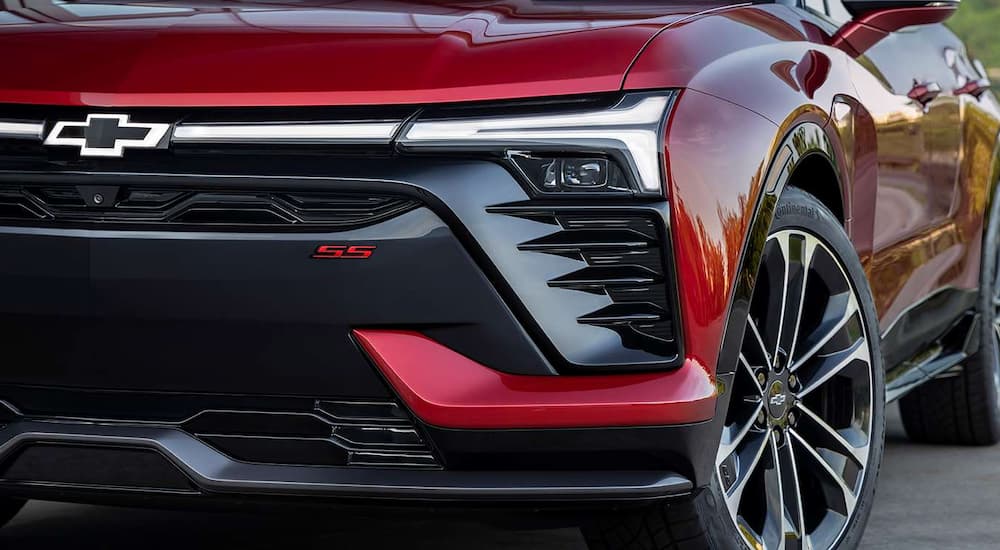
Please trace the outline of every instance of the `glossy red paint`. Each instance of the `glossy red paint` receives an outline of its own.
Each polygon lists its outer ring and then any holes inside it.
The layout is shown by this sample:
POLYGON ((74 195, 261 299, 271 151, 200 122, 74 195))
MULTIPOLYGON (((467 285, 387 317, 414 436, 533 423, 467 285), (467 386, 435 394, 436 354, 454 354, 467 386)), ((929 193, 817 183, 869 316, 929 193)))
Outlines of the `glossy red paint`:
POLYGON ((179 3, 157 8, 128 7, 128 16, 80 19, 53 4, 44 13, 31 7, 11 8, 10 17, 24 23, 0 25, 0 48, 4 53, 4 77, 0 82, 0 103, 108 106, 226 106, 367 105, 484 100, 613 91, 619 89, 627 69, 644 44, 665 25, 707 6, 600 5, 592 7, 566 7, 557 3, 503 2, 478 6, 457 2, 401 3, 376 1, 317 9, 292 2, 279 9, 212 7, 210 3, 179 3))
POLYGON ((668 193, 671 198, 671 230, 675 252, 678 258, 677 273, 685 341, 685 351, 689 359, 715 372, 745 236, 760 192, 764 166, 760 159, 770 155, 776 128, 773 123, 741 107, 701 92, 686 90, 680 98, 666 134, 666 149, 670 152, 671 176, 668 193), (736 131, 743 137, 737 141, 725 138, 736 131), (725 157, 726 163, 714 161, 725 157))
POLYGON ((765 5, 716 11, 675 25, 652 41, 626 78, 625 88, 685 87, 668 127, 665 148, 669 156, 672 235, 679 260, 677 268, 682 305, 686 354, 715 373, 729 306, 733 298, 744 240, 760 194, 764 173, 781 139, 794 125, 805 122, 827 125, 835 96, 852 88, 845 53, 808 39, 823 39, 817 30, 785 7, 765 5), (728 37, 723 40, 704 40, 705 36, 728 37))
POLYGON ((654 39, 637 60, 624 83, 625 89, 643 89, 669 87, 692 89, 720 98, 752 111, 785 128, 807 111, 826 119, 836 94, 845 94, 853 88, 845 53, 822 42, 830 38, 793 10, 781 5, 758 5, 717 11, 677 23, 654 39), (776 64, 793 74, 793 81, 774 68, 776 64), (727 38, 716 40, 705 40, 710 36, 727 38))
POLYGON ((955 90, 955 95, 960 95, 965 94, 970 95, 977 99, 981 98, 985 92, 990 89, 991 83, 989 79, 979 78, 971 78, 966 84, 955 90))
MULTIPOLYGON (((335 6, 313 9, 294 4, 267 10, 213 7, 210 2, 174 3, 175 11, 85 20, 72 18, 54 2, 47 8, 11 8, 10 15, 24 22, 0 26, 0 44, 5 54, 5 77, 0 80, 0 102, 127 107, 157 105, 363 105, 463 101, 666 88, 684 89, 665 134, 668 186, 687 358, 713 375, 746 231, 777 144, 797 125, 807 121, 823 126, 834 146, 847 229, 869 273, 883 328, 935 288, 975 288, 984 201, 976 191, 986 188, 1000 111, 989 93, 977 99, 968 86, 970 72, 959 65, 939 76, 944 92, 925 108, 907 97, 914 76, 906 71, 875 71, 870 67, 899 68, 908 33, 890 33, 901 25, 935 22, 949 14, 953 6, 879 10, 838 29, 826 20, 782 4, 743 5, 605 2, 566 3, 511 0, 504 2, 366 2, 347 10, 335 6), (942 121, 961 127, 957 132, 925 138, 942 121)), ((928 44, 928 67, 948 48, 963 49, 943 28, 928 44)))
POLYGON ((762 171, 776 152, 772 149, 795 125, 808 121, 823 125, 834 146, 848 233, 869 272, 882 327, 887 329, 907 308, 941 287, 975 288, 983 202, 963 200, 971 189, 989 188, 989 160, 998 129, 998 112, 990 99, 979 101, 966 94, 962 104, 983 116, 963 117, 958 107, 964 81, 957 84, 955 70, 971 74, 967 67, 946 68, 943 55, 946 50, 963 51, 959 40, 938 25, 923 27, 920 33, 889 33, 883 30, 903 23, 941 20, 953 7, 871 14, 854 33, 872 32, 863 60, 853 47, 836 39, 851 31, 784 5, 757 5, 725 9, 680 21, 651 41, 625 79, 625 89, 685 87, 667 138, 674 239, 681 257, 705 262, 705 251, 724 251, 720 269, 679 266, 686 335, 697 334, 697 343, 686 337, 688 352, 712 370, 715 366, 709 355, 718 352, 722 310, 731 298, 738 244, 725 244, 744 230, 753 210, 734 203, 737 196, 755 204, 762 171), (895 68, 917 48, 925 48, 928 67, 942 67, 933 75, 945 91, 926 108, 906 96, 913 86, 913 71, 872 71, 869 67, 895 68), (965 130, 963 139, 956 124, 973 119, 991 129, 965 130), (853 107, 838 121, 832 108, 839 100, 853 107), (722 113, 745 109, 739 121, 722 122, 722 113), (928 139, 923 132, 950 125, 953 130, 928 139))
POLYGON ((538 428, 663 425, 691 423, 711 419, 715 408, 715 387, 703 367, 688 359, 678 370, 662 373, 598 376, 523 376, 501 373, 479 364, 416 332, 384 330, 355 330, 353 335, 413 413, 423 421, 438 427, 471 429, 538 428))
POLYGON ((864 15, 854 20, 854 23, 865 25, 888 32, 893 32, 909 26, 927 25, 944 22, 958 9, 957 3, 938 6, 928 6, 877 10, 864 15))
POLYGON ((938 23, 945 21, 956 11, 958 5, 944 5, 886 9, 871 12, 853 20, 837 31, 830 43, 836 47, 844 49, 854 56, 859 56, 891 33, 905 27, 938 23))

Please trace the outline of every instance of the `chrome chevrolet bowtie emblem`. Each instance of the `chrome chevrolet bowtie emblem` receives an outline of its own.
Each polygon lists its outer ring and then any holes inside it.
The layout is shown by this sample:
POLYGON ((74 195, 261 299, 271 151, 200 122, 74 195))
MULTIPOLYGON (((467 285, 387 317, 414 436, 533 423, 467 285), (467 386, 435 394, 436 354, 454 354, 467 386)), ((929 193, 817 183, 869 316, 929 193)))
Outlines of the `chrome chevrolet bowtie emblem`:
POLYGON ((129 122, 129 115, 121 114, 89 114, 85 122, 73 122, 61 121, 57 122, 45 140, 45 145, 68 146, 79 147, 81 157, 122 157, 126 148, 156 148, 162 144, 170 128, 169 124, 150 123, 146 124, 129 122))

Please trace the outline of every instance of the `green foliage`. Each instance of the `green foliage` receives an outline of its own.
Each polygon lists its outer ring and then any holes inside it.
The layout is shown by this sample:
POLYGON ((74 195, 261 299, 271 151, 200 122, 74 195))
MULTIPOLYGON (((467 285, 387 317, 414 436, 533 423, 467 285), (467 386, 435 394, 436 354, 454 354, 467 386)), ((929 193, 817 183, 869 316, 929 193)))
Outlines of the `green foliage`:
POLYGON ((966 42, 971 56, 978 58, 990 69, 1000 69, 1000 0, 963 0, 957 13, 949 20, 948 25, 956 34, 966 42))

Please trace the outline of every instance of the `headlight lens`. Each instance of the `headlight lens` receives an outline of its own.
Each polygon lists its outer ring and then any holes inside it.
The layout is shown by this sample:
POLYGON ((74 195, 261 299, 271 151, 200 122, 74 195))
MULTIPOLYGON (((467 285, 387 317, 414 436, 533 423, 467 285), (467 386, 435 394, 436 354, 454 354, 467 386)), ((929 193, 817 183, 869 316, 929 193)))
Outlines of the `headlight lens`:
POLYGON ((646 195, 663 195, 662 147, 665 119, 676 95, 673 91, 628 94, 611 107, 570 112, 470 117, 422 115, 406 129, 398 143, 405 150, 493 151, 509 159, 539 192, 629 192, 646 195))
POLYGON ((537 192, 546 194, 563 192, 582 193, 632 192, 633 188, 618 163, 613 159, 602 157, 539 156, 530 152, 522 151, 507 151, 507 158, 517 171, 537 192))

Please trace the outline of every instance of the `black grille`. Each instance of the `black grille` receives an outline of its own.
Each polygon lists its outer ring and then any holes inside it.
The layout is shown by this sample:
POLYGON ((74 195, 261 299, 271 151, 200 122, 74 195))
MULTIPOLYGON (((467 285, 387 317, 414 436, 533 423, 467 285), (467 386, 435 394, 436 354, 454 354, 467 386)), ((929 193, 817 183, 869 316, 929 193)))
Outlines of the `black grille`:
POLYGON ((184 422, 181 427, 213 447, 237 460, 256 463, 326 466, 440 468, 439 463, 405 411, 393 402, 317 401, 312 412, 213 410, 205 411, 184 422))
POLYGON ((553 225, 557 230, 550 234, 518 245, 519 250, 557 255, 581 261, 583 265, 580 269, 549 279, 548 286, 608 296, 611 304, 577 318, 578 323, 608 328, 620 334, 623 347, 645 351, 668 359, 677 357, 679 350, 675 328, 676 319, 672 301, 671 282, 664 264, 664 254, 670 248, 659 221, 647 213, 638 211, 606 212, 566 209, 545 209, 514 206, 494 208, 490 211, 531 219, 553 225))
POLYGON ((405 197, 364 193, 336 193, 309 191, 287 191, 207 189, 182 189, 99 186, 13 185, 0 185, 0 223, 40 226, 54 225, 69 226, 155 226, 162 229, 243 230, 287 230, 348 229, 370 225, 401 214, 418 206, 419 202, 405 197))

